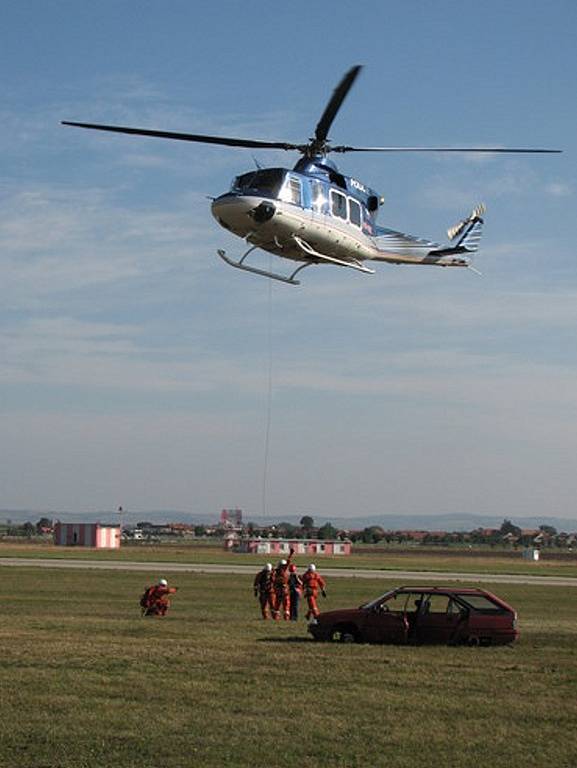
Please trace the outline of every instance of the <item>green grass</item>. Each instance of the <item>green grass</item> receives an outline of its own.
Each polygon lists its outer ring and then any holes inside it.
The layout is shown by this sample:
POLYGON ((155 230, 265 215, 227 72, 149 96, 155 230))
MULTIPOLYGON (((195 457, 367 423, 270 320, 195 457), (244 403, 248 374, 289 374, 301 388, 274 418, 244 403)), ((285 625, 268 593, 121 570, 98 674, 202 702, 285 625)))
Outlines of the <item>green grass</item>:
MULTIPOLYGON (((167 619, 140 619, 137 601, 144 584, 159 573, 95 572, 3 568, 1 586, 2 621, 0 767, 52 768, 228 766, 353 768, 357 766, 481 768, 512 764, 567 767, 577 765, 577 618, 574 589, 506 585, 497 592, 519 610, 522 639, 516 647, 489 649, 329 645, 308 641, 304 624, 261 622, 248 577, 183 574, 173 580, 180 588, 167 619)), ((333 579, 323 608, 354 605, 393 586, 396 582, 333 579)))
MULTIPOLYGON (((558 576, 577 579, 577 552, 573 559, 561 561, 547 559, 547 552, 539 562, 529 562, 523 559, 520 552, 515 559, 499 554, 489 557, 476 557, 474 553, 465 552, 448 557, 443 554, 429 551, 399 552, 393 550, 386 553, 370 553, 348 556, 314 556, 315 561, 322 567, 353 569, 359 568, 387 570, 416 570, 434 572, 461 572, 465 573, 558 576)), ((126 546, 118 550, 96 550, 80 547, 55 547, 51 545, 24 545, 0 543, 0 557, 118 560, 127 562, 158 563, 164 562, 249 565, 257 569, 272 556, 235 553, 226 552, 218 547, 194 543, 133 546, 126 546)), ((308 563, 311 556, 296 555, 296 563, 302 566, 308 563)))

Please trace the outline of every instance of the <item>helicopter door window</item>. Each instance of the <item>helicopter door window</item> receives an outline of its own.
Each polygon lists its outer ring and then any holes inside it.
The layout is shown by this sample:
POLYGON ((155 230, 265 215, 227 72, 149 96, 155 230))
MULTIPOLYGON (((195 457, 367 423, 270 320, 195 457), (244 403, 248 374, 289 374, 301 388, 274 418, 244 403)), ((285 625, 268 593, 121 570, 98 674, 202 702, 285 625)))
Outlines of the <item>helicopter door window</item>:
POLYGON ((347 219, 347 200, 345 196, 338 192, 331 190, 331 208, 333 216, 335 216, 343 219, 347 219))
POLYGON ((349 198, 349 218, 351 223, 359 228, 361 225, 361 208, 358 202, 354 200, 349 198))
POLYGON ((313 180, 312 185, 312 204, 315 211, 322 212, 325 208, 325 204, 327 201, 324 195, 324 191, 322 183, 313 180))
POLYGON ((297 205, 301 206, 301 184, 300 179, 293 177, 288 177, 280 196, 280 200, 297 205))

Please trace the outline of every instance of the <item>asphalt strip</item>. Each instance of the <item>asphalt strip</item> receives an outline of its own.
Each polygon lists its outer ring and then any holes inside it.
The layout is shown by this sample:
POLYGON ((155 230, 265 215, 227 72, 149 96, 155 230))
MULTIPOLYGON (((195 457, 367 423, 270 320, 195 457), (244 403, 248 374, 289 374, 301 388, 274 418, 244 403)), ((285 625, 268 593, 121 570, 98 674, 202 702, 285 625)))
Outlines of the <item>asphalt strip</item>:
MULTIPOLYGON (((154 574, 175 572, 211 574, 209 573, 245 575, 253 577, 256 571, 254 566, 215 564, 192 564, 168 562, 158 562, 152 563, 41 558, 24 558, 0 557, 0 566, 13 567, 95 570, 115 570, 154 573, 154 574)), ((409 581, 419 581, 423 583, 458 581, 466 582, 501 583, 531 585, 577 587, 577 578, 502 574, 468 573, 424 571, 377 570, 337 568, 321 568, 323 575, 330 578, 388 579, 400 582, 409 581)))

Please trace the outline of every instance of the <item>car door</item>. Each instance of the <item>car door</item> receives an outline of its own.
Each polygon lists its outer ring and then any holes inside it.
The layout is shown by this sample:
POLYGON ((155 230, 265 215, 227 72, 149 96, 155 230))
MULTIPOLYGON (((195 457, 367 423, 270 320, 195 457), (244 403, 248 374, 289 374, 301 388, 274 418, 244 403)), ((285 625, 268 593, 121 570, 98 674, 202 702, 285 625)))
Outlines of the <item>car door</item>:
POLYGON ((363 639, 368 642, 377 643, 403 643, 407 642, 408 626, 406 612, 407 595, 403 593, 396 593, 384 601, 367 609, 362 627, 363 639))
POLYGON ((456 635, 461 625, 466 618, 466 614, 462 608, 450 595, 433 593, 423 596, 423 601, 415 618, 415 627, 414 631, 416 642, 420 644, 448 644, 456 635))

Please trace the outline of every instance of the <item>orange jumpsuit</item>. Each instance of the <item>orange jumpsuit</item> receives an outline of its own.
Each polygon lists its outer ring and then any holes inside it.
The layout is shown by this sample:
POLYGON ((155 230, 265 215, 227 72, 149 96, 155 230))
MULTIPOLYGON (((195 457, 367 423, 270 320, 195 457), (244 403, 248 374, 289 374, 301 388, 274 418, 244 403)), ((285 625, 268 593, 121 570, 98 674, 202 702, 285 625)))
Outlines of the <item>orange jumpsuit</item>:
POLYGON ((170 606, 169 595, 177 593, 177 588, 158 584, 147 588, 141 599, 141 606, 143 609, 143 615, 148 616, 154 615, 161 616, 165 616, 170 606))
POLYGON ((291 550, 285 565, 278 565, 274 572, 274 609, 273 616, 275 620, 279 620, 281 609, 282 611, 284 620, 290 620, 290 608, 289 567, 294 551, 291 550))
POLYGON ((274 615, 275 611, 274 588, 274 572, 263 569, 256 574, 253 584, 254 594, 259 597, 262 616, 265 620, 269 618, 269 608, 271 614, 274 615))
POLYGON ((323 578, 315 571, 306 571, 302 576, 304 595, 307 599, 308 609, 306 616, 307 620, 312 617, 317 617, 320 612, 318 608, 316 600, 320 590, 324 595, 326 584, 323 578))

